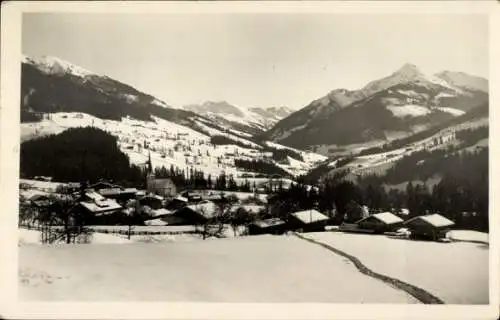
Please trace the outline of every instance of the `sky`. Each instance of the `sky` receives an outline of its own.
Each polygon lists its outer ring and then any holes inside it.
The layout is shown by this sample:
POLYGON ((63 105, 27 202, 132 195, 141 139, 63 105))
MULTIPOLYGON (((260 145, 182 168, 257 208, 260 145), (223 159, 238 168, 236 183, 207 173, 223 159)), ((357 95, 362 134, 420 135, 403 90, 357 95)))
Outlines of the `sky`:
POLYGON ((389 75, 406 63, 416 64, 423 72, 433 73, 445 70, 468 72, 473 75, 488 77, 488 19, 480 15, 465 15, 423 14, 413 15, 285 13, 275 14, 171 14, 23 13, 22 52, 26 55, 42 55, 55 56, 102 75, 106 75, 155 96, 176 107, 207 101, 224 101, 243 107, 261 107, 286 106, 297 109, 337 88, 359 89, 372 80, 389 75))

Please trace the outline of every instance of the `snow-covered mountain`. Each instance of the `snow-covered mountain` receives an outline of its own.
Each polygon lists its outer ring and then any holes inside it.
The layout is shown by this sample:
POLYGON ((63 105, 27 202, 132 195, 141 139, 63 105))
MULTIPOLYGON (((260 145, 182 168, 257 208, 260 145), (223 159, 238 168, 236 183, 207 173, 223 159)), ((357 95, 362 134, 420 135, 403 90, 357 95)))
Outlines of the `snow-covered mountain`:
POLYGON ((224 126, 254 135, 261 133, 270 128, 280 120, 289 115, 292 111, 285 107, 272 107, 267 109, 261 108, 246 108, 239 106, 232 105, 225 101, 214 102, 210 100, 199 105, 197 104, 187 105, 182 108, 196 113, 213 120, 224 126))
POLYGON ((359 90, 336 89, 280 121, 271 129, 264 134, 262 138, 299 148, 322 148, 324 154, 329 149, 335 149, 348 145, 365 144, 390 139, 394 136, 406 135, 423 130, 454 117, 460 116, 488 102, 487 80, 460 73, 445 72, 434 75, 423 74, 414 64, 406 64, 386 77, 372 81, 359 90))
POLYGON ((463 72, 443 71, 444 72, 437 73, 436 76, 437 77, 456 87, 459 87, 467 89, 483 91, 488 93, 488 85, 489 87, 488 80, 481 77, 469 75, 463 72))
MULTIPOLYGON (((133 164, 144 164, 151 153, 153 167, 172 166, 183 169, 191 167, 215 176, 223 172, 233 175, 240 180, 260 174, 262 177, 262 172, 249 172, 236 164, 236 160, 257 161, 266 167, 285 175, 293 176, 305 173, 325 157, 298 150, 283 151, 278 144, 267 145, 265 142, 255 141, 250 134, 225 124, 208 112, 206 116, 187 110, 173 108, 157 98, 107 76, 99 75, 57 58, 51 57, 24 57, 22 61, 21 89, 22 93, 21 106, 21 140, 25 141, 43 135, 60 133, 68 128, 92 126, 102 129, 118 137, 119 147, 130 159, 133 164)), ((225 103, 206 103, 204 107, 224 114, 228 117, 241 118, 260 117, 259 115, 243 108, 237 108, 225 103)), ((261 181, 268 181, 263 176, 261 181)))

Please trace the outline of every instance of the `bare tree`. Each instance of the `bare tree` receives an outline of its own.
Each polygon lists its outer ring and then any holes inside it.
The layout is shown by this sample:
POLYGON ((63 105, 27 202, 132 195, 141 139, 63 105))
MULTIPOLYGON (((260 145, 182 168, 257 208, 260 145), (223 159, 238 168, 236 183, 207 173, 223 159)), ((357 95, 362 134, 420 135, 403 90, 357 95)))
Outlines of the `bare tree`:
POLYGON ((47 205, 38 211, 38 215, 37 220, 41 223, 42 239, 42 243, 54 243, 62 240, 68 244, 77 242, 82 243, 88 242, 91 234, 90 230, 85 227, 85 215, 79 209, 79 197, 68 194, 50 195, 47 205))
POLYGON ((203 221, 197 224, 196 227, 197 231, 201 233, 204 240, 211 237, 222 238, 226 229, 226 225, 229 221, 230 215, 230 205, 221 201, 214 205, 213 211, 204 206, 199 206, 198 210, 200 214, 204 217, 203 221))

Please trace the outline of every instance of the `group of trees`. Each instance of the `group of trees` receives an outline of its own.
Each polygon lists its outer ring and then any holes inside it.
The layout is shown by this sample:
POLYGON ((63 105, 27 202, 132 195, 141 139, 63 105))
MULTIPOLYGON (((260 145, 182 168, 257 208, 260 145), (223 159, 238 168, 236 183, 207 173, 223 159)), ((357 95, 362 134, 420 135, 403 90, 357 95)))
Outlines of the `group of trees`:
POLYGON ((91 127, 71 128, 57 135, 50 135, 23 142, 20 149, 20 177, 51 176, 54 180, 62 182, 73 182, 88 181, 93 182, 104 179, 128 186, 142 186, 144 182, 144 176, 142 170, 137 166, 131 164, 127 156, 119 150, 116 137, 104 131, 91 127))
POLYGON ((253 172, 266 174, 268 175, 272 175, 276 174, 284 177, 288 177, 289 173, 275 164, 271 162, 260 160, 255 160, 235 159, 234 163, 235 167, 249 171, 253 172))
POLYGON ((281 212, 285 215, 292 211, 313 208, 335 215, 335 222, 352 221, 359 217, 359 209, 361 205, 366 205, 372 213, 379 211, 391 211, 398 214, 403 207, 409 209, 411 217, 429 213, 438 213, 453 220, 458 227, 470 228, 484 231, 488 230, 489 189, 488 166, 488 149, 481 149, 480 151, 462 152, 447 154, 443 151, 435 151, 441 157, 431 157, 416 166, 415 159, 400 162, 384 176, 367 176, 355 181, 348 181, 338 177, 325 180, 318 191, 310 190, 306 185, 300 184, 293 186, 288 190, 280 190, 275 198, 278 204, 274 209, 279 217, 281 212), (409 181, 404 189, 388 188, 387 183, 391 181, 397 183, 409 181), (426 178, 439 174, 439 181, 431 186, 425 184, 426 178), (411 181, 422 180, 419 184, 411 181))

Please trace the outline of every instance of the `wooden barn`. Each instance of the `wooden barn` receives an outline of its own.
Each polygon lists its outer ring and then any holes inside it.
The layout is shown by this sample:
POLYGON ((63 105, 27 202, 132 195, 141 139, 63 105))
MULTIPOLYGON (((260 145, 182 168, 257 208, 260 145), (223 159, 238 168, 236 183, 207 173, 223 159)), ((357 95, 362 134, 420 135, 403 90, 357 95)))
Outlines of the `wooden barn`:
POLYGON ((436 240, 443 238, 447 235, 446 234, 454 224, 454 222, 438 214, 432 214, 428 215, 418 216, 408 220, 404 222, 404 226, 406 226, 411 233, 411 237, 414 238, 436 240))
POLYGON ((286 223, 282 220, 278 218, 271 218, 252 222, 249 226, 248 231, 250 235, 269 234, 283 234, 286 230, 286 223))
POLYGON ((290 230, 299 230, 305 232, 324 231, 327 224, 330 218, 314 209, 309 210, 299 211, 290 214, 287 224, 290 230))
POLYGON ((392 231, 402 226, 403 220, 397 216, 389 212, 383 212, 381 213, 373 214, 358 221, 357 224, 360 229, 373 231, 375 233, 380 233, 392 231))

